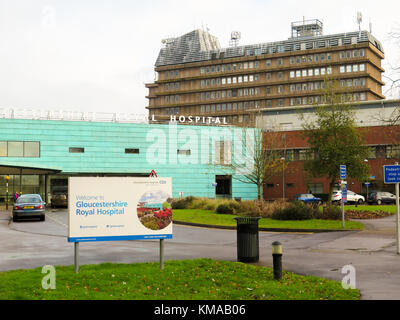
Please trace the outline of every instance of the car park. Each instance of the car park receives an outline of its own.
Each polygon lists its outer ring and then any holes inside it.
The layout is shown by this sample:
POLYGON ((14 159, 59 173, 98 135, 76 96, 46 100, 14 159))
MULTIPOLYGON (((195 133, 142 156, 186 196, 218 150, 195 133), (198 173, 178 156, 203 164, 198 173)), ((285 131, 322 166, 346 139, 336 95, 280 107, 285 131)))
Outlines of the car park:
MULTIPOLYGON (((365 197, 354 192, 349 190, 347 190, 347 202, 361 204, 365 202, 365 197)), ((336 202, 337 203, 341 201, 342 199, 342 192, 339 190, 335 191, 334 191, 332 195, 332 202, 336 202)))
POLYGON ((18 197, 13 206, 12 216, 14 222, 18 221, 21 219, 38 218, 42 221, 46 220, 45 219, 45 203, 39 194, 26 194, 18 197))
POLYGON ((389 192, 375 191, 377 192, 372 192, 369 194, 368 201, 370 203, 375 203, 379 205, 382 204, 386 203, 391 204, 395 204, 396 202, 396 196, 393 194, 389 192))
POLYGON ((300 194, 296 195, 295 200, 300 201, 304 203, 307 203, 318 204, 322 203, 322 199, 314 196, 313 194, 309 193, 307 194, 300 194))

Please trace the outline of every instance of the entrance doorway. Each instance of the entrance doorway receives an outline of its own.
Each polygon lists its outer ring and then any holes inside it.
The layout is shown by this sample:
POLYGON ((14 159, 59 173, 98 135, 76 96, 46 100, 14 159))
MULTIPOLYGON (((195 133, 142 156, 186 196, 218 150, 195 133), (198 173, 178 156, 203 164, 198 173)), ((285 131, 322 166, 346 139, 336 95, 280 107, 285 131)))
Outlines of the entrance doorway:
POLYGON ((216 197, 219 198, 231 198, 232 196, 232 176, 230 175, 216 175, 215 178, 215 182, 217 183, 216 190, 216 197))

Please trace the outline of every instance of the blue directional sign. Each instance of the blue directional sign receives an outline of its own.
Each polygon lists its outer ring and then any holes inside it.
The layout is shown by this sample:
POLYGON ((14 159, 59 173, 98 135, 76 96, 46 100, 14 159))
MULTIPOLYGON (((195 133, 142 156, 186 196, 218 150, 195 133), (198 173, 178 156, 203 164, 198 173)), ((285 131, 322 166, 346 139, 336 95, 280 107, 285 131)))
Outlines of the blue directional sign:
POLYGON ((346 178, 346 165, 340 165, 340 179, 345 180, 346 178))
POLYGON ((366 186, 370 186, 370 182, 365 182, 364 185, 366 186))
POLYGON ((347 185, 345 182, 342 186, 342 202, 345 203, 347 202, 347 185))
POLYGON ((388 184, 395 183, 400 183, 400 165, 385 165, 384 168, 384 183, 388 184))

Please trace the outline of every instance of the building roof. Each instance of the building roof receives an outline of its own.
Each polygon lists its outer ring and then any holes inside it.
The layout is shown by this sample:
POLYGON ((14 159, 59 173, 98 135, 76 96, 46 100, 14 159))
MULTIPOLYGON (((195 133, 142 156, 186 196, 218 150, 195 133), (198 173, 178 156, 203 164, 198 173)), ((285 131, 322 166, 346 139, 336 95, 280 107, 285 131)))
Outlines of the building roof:
POLYGON ((180 37, 163 40, 165 47, 160 50, 155 66, 158 67, 164 66, 226 58, 231 58, 245 56, 255 56, 265 54, 281 53, 288 52, 346 45, 357 43, 369 42, 383 53, 383 49, 381 43, 367 31, 358 31, 329 35, 320 35, 305 37, 293 37, 283 41, 271 42, 224 48, 220 48, 218 39, 207 32, 202 30, 195 30, 180 37))

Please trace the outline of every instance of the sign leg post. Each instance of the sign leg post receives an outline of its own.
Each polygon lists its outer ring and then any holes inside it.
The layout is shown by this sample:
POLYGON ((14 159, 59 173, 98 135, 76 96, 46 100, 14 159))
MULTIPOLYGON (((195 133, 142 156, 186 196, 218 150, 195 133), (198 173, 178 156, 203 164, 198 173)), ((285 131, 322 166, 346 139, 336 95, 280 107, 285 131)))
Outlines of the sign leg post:
POLYGON ((341 203, 342 215, 342 228, 345 228, 345 213, 344 206, 344 202, 342 199, 341 203))
POLYGON ((164 239, 160 239, 160 269, 163 270, 164 268, 164 239))
POLYGON ((79 242, 75 242, 74 245, 74 259, 75 273, 78 273, 79 271, 79 242))
POLYGON ((400 254, 400 219, 399 200, 399 183, 397 183, 395 184, 396 196, 396 222, 397 240, 397 254, 400 254))

